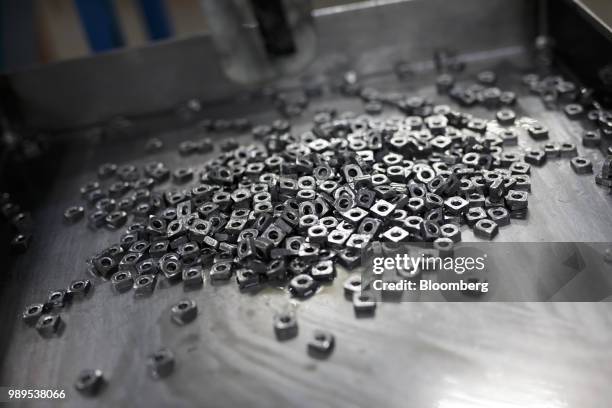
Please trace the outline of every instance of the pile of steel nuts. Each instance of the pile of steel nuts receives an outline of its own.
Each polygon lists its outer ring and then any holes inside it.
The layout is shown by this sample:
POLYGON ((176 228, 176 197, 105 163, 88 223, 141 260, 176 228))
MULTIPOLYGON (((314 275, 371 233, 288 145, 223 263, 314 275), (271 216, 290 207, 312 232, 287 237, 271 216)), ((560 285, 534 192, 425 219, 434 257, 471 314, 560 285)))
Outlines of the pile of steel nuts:
MULTIPOLYGON (((478 76, 479 85, 459 86, 448 73, 437 78, 438 91, 449 96, 463 106, 478 104, 497 111, 493 120, 485 120, 445 105, 436 105, 424 98, 410 95, 389 96, 359 85, 354 76, 348 76, 340 89, 345 95, 363 98, 367 116, 327 109, 315 112, 310 130, 297 134, 286 119, 250 128, 256 143, 242 146, 231 138, 220 143, 221 153, 198 168, 169 169, 164 163, 152 161, 141 168, 131 165, 102 164, 98 171, 99 179, 81 187, 82 198, 91 209, 86 219, 90 228, 108 227, 122 232, 116 244, 100 251, 87 262, 91 272, 109 281, 117 293, 132 292, 137 296, 152 295, 160 279, 194 288, 202 287, 206 275, 213 281, 234 279, 240 290, 252 290, 270 283, 285 284, 293 297, 304 298, 314 295, 321 283, 335 280, 337 263, 348 269, 359 267, 372 242, 431 242, 444 249, 461 240, 461 228, 471 228, 476 236, 491 240, 514 219, 527 217, 531 166, 540 166, 552 157, 569 157, 576 173, 592 172, 591 162, 577 156, 576 145, 548 143, 548 128, 532 119, 519 118, 511 108, 517 95, 494 88, 495 74, 487 71, 478 76), (520 136, 544 143, 541 149, 503 151, 506 146, 516 146, 520 136), (402 113, 378 118, 379 112, 390 106, 402 113), (169 181, 181 187, 167 187, 169 181)), ((28 306, 22 315, 25 321, 35 326, 43 336, 59 332, 62 322, 56 310, 76 296, 85 296, 92 282, 79 279, 67 289, 53 291, 45 302, 28 306)), ((356 313, 373 313, 377 301, 361 289, 360 276, 353 275, 344 285, 345 294, 353 303, 356 313)), ((297 317, 286 312, 275 317, 274 327, 277 338, 283 340, 297 336, 297 317)), ((151 356, 150 366, 153 377, 167 376, 173 368, 172 352, 164 348, 151 356)), ((172 307, 172 321, 182 325, 194 320, 198 308, 192 300, 183 300, 172 307)), ((313 356, 326 356, 334 347, 334 335, 318 331, 307 348, 313 356)), ((565 106, 566 114, 574 118, 581 114, 582 105, 574 103, 579 97, 569 84, 558 80, 558 96, 580 108, 565 106)), ((199 142, 184 141, 177 148, 182 156, 213 151, 210 138, 199 142)), ((87 371, 79 378, 77 389, 98 389, 101 373, 87 371)), ((74 223, 85 217, 85 207, 77 205, 64 211, 65 222, 74 223)), ((584 135, 584 147, 598 147, 599 131, 590 131, 584 135)), ((597 179, 607 183, 612 177, 610 158, 597 179)), ((524 80, 535 87, 543 86, 536 76, 524 80)), ((246 119, 235 126, 243 130, 251 126, 246 119)))

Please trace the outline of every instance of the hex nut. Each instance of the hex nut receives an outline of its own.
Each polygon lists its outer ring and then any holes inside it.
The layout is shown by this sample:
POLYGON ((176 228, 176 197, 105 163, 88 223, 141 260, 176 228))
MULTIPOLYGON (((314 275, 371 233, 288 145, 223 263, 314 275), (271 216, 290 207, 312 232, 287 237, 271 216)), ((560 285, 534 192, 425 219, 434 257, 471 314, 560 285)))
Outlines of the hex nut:
POLYGON ((297 336, 298 332, 298 325, 296 317, 294 313, 289 312, 280 313, 274 316, 274 329, 276 337, 280 341, 285 341, 293 338, 297 336))
POLYGON ((184 325, 192 321, 197 317, 198 311, 197 304, 193 300, 185 299, 172 306, 171 311, 171 318, 173 322, 179 325, 184 325))

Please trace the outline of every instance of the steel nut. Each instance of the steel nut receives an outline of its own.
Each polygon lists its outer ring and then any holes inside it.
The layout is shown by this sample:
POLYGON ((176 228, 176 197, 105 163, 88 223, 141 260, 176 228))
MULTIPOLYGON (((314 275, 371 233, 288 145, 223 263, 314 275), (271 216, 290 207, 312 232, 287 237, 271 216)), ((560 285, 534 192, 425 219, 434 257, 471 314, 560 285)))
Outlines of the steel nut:
POLYGON ((85 211, 84 213, 84 208, 81 206, 72 206, 65 210, 64 215, 64 220, 68 223, 75 223, 84 217, 85 211))
POLYGON ((573 157, 570 162, 572 168, 576 174, 592 174, 593 170, 592 162, 588 159, 583 157, 573 157))
POLYGON ((307 343, 307 347, 308 353, 311 357, 316 358, 326 358, 332 353, 335 346, 335 338, 330 332, 319 330, 314 331, 312 339, 307 343))
POLYGON ((460 229, 457 225, 450 223, 449 224, 445 224, 440 227, 440 231, 441 237, 448 238, 452 240, 453 242, 457 242, 461 241, 461 231, 460 229))
POLYGON ((530 164, 538 166, 542 166, 546 161, 546 152, 542 150, 530 150, 525 153, 524 158, 525 162, 529 163, 530 164))
POLYGON ((469 205, 468 201, 458 196, 448 198, 444 203, 445 210, 448 214, 455 215, 460 215, 464 213, 467 209, 469 205))
POLYGON ((192 266, 194 267, 185 268, 182 273, 182 277, 183 283, 185 287, 194 288, 198 287, 203 285, 203 272, 202 267, 198 266, 192 266))
POLYGON ((78 376, 74 386, 77 391, 82 394, 88 396, 94 396, 100 392, 105 382, 102 370, 83 370, 78 376))
POLYGON ((151 377, 155 379, 159 379, 164 378, 168 376, 173 372, 175 364, 175 360, 174 355, 172 351, 166 348, 162 348, 153 353, 148 356, 147 363, 147 368, 149 373, 151 377))
POLYGON ((171 318, 173 322, 179 325, 184 325, 192 321, 197 317, 198 311, 197 304, 193 300, 185 299, 172 306, 170 313, 171 313, 171 318))
POLYGON ((560 145, 560 155, 563 157, 569 157, 567 158, 575 157, 577 154, 577 149, 575 144, 573 143, 565 142, 560 145))
POLYGON ((211 269, 210 273, 210 277, 213 281, 218 280, 226 280, 230 278, 232 273, 232 264, 229 262, 220 262, 214 264, 211 269))
POLYGON ((507 209, 503 207, 495 207, 487 209, 487 213, 490 219, 495 222, 499 226, 504 226, 510 224, 510 215, 507 209))
POLYGON ((309 275, 301 274, 296 276, 290 281, 289 286, 290 291, 293 296, 300 298, 305 298, 313 295, 318 287, 317 282, 309 275))
POLYGON ((116 292, 121 293, 125 292, 131 289, 134 283, 132 275, 129 271, 118 271, 111 276, 111 283, 113 287, 116 292))
POLYGON ((327 243, 330 248, 339 249, 344 248, 344 245, 351 235, 351 232, 343 231, 336 229, 329 233, 327 239, 327 243))
POLYGON ((72 281, 70 285, 68 290, 68 294, 71 298, 76 299, 82 299, 88 294, 92 287, 92 285, 90 281, 86 279, 82 279, 80 280, 76 280, 72 281))
POLYGON ((475 236, 491 240, 497 235, 498 231, 498 224, 491 220, 487 219, 481 219, 475 224, 473 229, 475 236))
POLYGON ((369 316, 373 315, 376 309, 377 303, 375 298, 373 294, 365 291, 363 291, 353 293, 352 301, 355 314, 360 317, 363 316, 369 316))
POLYGON ((41 303, 39 304, 35 304, 27 305, 24 309, 22 313, 22 320, 27 324, 31 326, 35 324, 46 310, 47 310, 47 306, 41 303))
POLYGON ((276 336, 279 341, 285 341, 293 338, 297 336, 298 332, 298 325, 296 317, 294 313, 288 312, 283 312, 285 313, 280 313, 274 316, 274 331, 276 336))
POLYGON ((286 273, 286 264, 284 259, 273 259, 267 266, 265 274, 269 281, 281 281, 285 279, 286 273))
POLYGON ((245 268, 241 268, 236 271, 236 282, 238 285, 240 290, 247 290, 256 287, 260 284, 260 276, 254 270, 245 268))
POLYGON ((543 140, 548 139, 548 135, 549 133, 548 129, 544 126, 539 124, 535 124, 527 128, 528 134, 535 140, 543 140))
POLYGON ((134 281, 133 286, 135 296, 145 296, 149 295, 154 291, 156 282, 156 275, 144 275, 137 277, 134 281))
POLYGON ((487 215, 483 207, 472 207, 466 212, 465 217, 466 221, 469 226, 472 226, 478 222, 479 220, 484 219, 488 216, 487 215))
POLYGON ((35 327, 39 334, 43 337, 50 337, 54 335, 58 334, 62 324, 62 320, 60 316, 56 314, 42 314, 38 319, 36 323, 35 327))

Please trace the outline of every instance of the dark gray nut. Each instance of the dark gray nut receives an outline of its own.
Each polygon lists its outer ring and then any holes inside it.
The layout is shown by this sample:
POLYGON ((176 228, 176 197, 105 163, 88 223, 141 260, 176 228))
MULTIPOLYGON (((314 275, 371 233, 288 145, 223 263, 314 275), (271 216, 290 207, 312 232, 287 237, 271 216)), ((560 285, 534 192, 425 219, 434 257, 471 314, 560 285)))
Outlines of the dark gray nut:
POLYGON ((361 275, 352 275, 345 281, 343 286, 344 290, 345 297, 350 300, 352 300, 354 294, 361 292, 361 275))
POLYGON ((499 123, 500 124, 504 126, 508 126, 513 125, 516 119, 516 115, 514 111, 510 109, 502 109, 496 113, 496 118, 499 123))
POLYGON ((556 158, 560 156, 560 146, 556 143, 548 143, 543 146, 547 158, 556 158))
POLYGON ((280 313, 274 316, 274 331, 276 336, 279 341, 283 341, 288 340, 297 336, 298 332, 298 325, 296 317, 294 313, 288 312, 283 312, 285 313, 280 313))
POLYGON ((296 276, 290 281, 289 285, 289 289, 293 296, 300 298, 305 298, 313 295, 318 287, 317 282, 309 275, 301 274, 296 276))
POLYGON ((116 292, 121 293, 125 292, 131 289, 134 283, 132 275, 129 271, 118 271, 112 275, 111 279, 111 283, 113 287, 116 292))
POLYGON ((421 224, 424 222, 423 218, 419 216, 408 216, 404 222, 404 227, 406 231, 413 234, 417 234, 420 233, 421 224))
POLYGON ((563 157, 574 157, 577 155, 577 151, 576 146, 574 143, 565 142, 560 145, 560 155, 563 157))
POLYGON ((495 222, 499 226, 504 226, 510 224, 510 215, 507 209, 503 207, 495 207, 487 209, 487 213, 490 219, 495 222))
POLYGON ((308 228, 308 237, 310 242, 317 244, 322 244, 327 241, 328 231, 327 227, 323 225, 316 225, 308 228))
POLYGON ((377 303, 375 298, 373 294, 365 291, 361 291, 353 293, 352 299, 354 311, 357 316, 362 316, 373 315, 375 311, 377 303))
POLYGON ((511 128, 507 128, 509 129, 504 129, 499 133, 499 137, 500 137, 504 146, 513 146, 518 144, 518 132, 511 128))
POLYGON ((152 378, 157 379, 163 378, 169 376, 173 372, 175 364, 175 360, 174 355, 171 350, 166 348, 162 348, 153 353, 148 356, 147 363, 147 368, 149 373, 152 378))
MULTIPOLYGON (((357 233, 360 234, 365 234, 370 236, 375 237, 382 224, 380 220, 373 218, 367 217, 362 220, 359 226, 357 233)), ((404 221, 402 219, 402 224, 404 221)))
POLYGON ((498 231, 498 224, 491 220, 487 219, 480 219, 474 226, 473 230, 475 235, 479 237, 484 238, 491 240, 497 235, 498 231))
POLYGON ((118 266, 117 262, 113 256, 109 255, 103 255, 93 259, 93 268, 98 275, 105 277, 109 276, 116 271, 118 266))
POLYGON ((547 127, 544 126, 539 124, 535 124, 527 128, 528 134, 535 140, 541 140, 548 139, 549 132, 547 127))
POLYGON ((351 248, 346 248, 339 251, 338 256, 338 261, 341 265, 350 270, 355 268, 361 264, 362 257, 361 253, 351 248))
MULTIPOLYGON (((369 211, 375 217, 384 219, 392 213, 396 208, 396 206, 385 200, 380 199, 375 202, 372 206, 369 211)), ((356 223, 360 222, 365 216, 360 218, 357 220, 350 220, 356 223)))
POLYGON ((35 327, 39 334, 43 337, 50 337, 57 334, 59 331, 62 323, 60 315, 55 314, 42 314, 38 319, 36 323, 35 327))
POLYGON ((157 273, 158 271, 158 264, 155 259, 151 258, 143 260, 136 265, 136 272, 138 276, 142 275, 146 275, 148 274, 153 275, 157 273))
POLYGON ((431 221, 425 220, 421 225, 420 235, 424 241, 433 241, 440 237, 440 229, 437 223, 431 221))
POLYGON ((31 326, 35 324, 42 315, 47 309, 47 305, 41 303, 39 304, 32 304, 25 307, 22 313, 22 320, 27 324, 31 326))
POLYGON ((351 235, 351 233, 347 231, 343 231, 336 229, 330 232, 327 237, 327 243, 330 248, 339 249, 344 248, 344 245, 351 235))
POLYGON ((448 198, 444 203, 445 212, 452 215, 460 215, 464 213, 467 209, 469 205, 469 202, 461 197, 457 196, 448 198))
POLYGON ((173 322, 179 325, 184 325, 192 321, 197 317, 198 311, 197 304, 193 300, 185 299, 172 306, 170 313, 171 313, 171 318, 173 322))
POLYGON ((128 252, 143 254, 149 249, 150 245, 150 243, 146 241, 142 240, 136 242, 132 245, 129 247, 128 252))
POLYGON ((453 242, 457 242, 461 241, 461 231, 460 229, 457 225, 450 223, 449 224, 445 224, 440 227, 440 231, 441 237, 448 238, 452 240, 453 242))
POLYGON ((522 162, 516 161, 518 162, 513 162, 510 166, 510 171, 514 174, 529 174, 530 172, 530 165, 524 162, 522 162))
POLYGON ((314 280, 319 281, 331 281, 335 278, 336 274, 333 261, 329 260, 321 261, 314 265, 311 270, 311 275, 314 280))
POLYGON ((203 270, 201 266, 192 266, 183 270, 182 277, 183 282, 184 286, 189 287, 196 288, 194 287, 202 286, 204 278, 203 270))
POLYGON ((61 289, 62 290, 57 290, 49 292, 47 303, 48 307, 52 309, 63 308, 71 299, 71 295, 68 291, 61 289))
POLYGON ((387 241, 397 243, 407 241, 409 237, 409 232, 402 228, 397 226, 393 226, 382 234, 382 237, 387 241))
POLYGON ((572 168, 576 174, 589 174, 593 172, 592 162, 588 159, 583 157, 573 157, 570 162, 572 168))
POLYGON ((454 246, 454 242, 451 238, 442 237, 434 240, 433 244, 433 248, 438 251, 439 256, 443 258, 452 256, 454 246))
POLYGON ((466 221, 469 226, 472 226, 478 222, 479 220, 484 219, 488 216, 487 215, 483 207, 472 207, 466 212, 465 217, 466 221))
POLYGON ((542 150, 537 149, 535 150, 530 150, 525 153, 524 158, 525 162, 529 163, 530 164, 539 166, 543 165, 546 161, 546 152, 542 150))
POLYGON ((512 211, 520 209, 527 208, 528 204, 528 193, 524 191, 514 190, 510 190, 505 197, 506 204, 512 211))
POLYGON ((81 299, 85 297, 89 292, 92 286, 91 282, 85 278, 80 280, 76 280, 72 281, 68 289, 68 293, 71 298, 77 299, 81 299))
POLYGON ((78 221, 84 217, 84 208, 81 206, 72 206, 65 210, 64 215, 64 220, 68 223, 74 223, 78 221))
POLYGON ((351 223, 355 224, 355 225, 360 223, 367 215, 368 217, 368 213, 367 211, 363 209, 358 207, 355 207, 341 213, 342 216, 344 220, 351 223))
POLYGON ((584 147, 598 147, 601 143, 601 137, 598 131, 586 131, 583 135, 582 139, 582 143, 584 147))
POLYGON ((349 238, 346 243, 346 248, 351 248, 357 252, 364 252, 367 248, 370 242, 371 236, 366 234, 352 234, 349 238))
MULTIPOLYGON (((183 270, 183 263, 177 254, 173 253, 168 253, 160 258, 159 262, 159 266, 160 270, 168 280, 176 280, 181 279, 183 270)), ((199 254, 199 250, 196 245, 196 253, 199 254)))
POLYGON ((579 119, 583 114, 584 110, 582 106, 578 104, 569 104, 564 107, 564 111, 567 117, 573 120, 579 119))
POLYGON ((232 264, 229 262, 221 262, 219 263, 215 263, 212 267, 210 273, 210 278, 213 280, 226 280, 230 278, 232 273, 232 264))
POLYGON ((114 211, 110 213, 105 217, 105 222, 108 227, 112 229, 116 229, 121 227, 127 222, 128 216, 127 211, 114 211))
POLYGON ((74 386, 77 391, 82 394, 88 396, 93 396, 99 393, 103 386, 105 381, 102 371, 97 369, 95 370, 83 370, 78 376, 74 386))
POLYGON ((17 234, 11 241, 10 246, 11 252, 18 253, 22 253, 26 251, 29 247, 31 239, 31 235, 21 234, 17 234))
POLYGON ((236 282, 238 285, 240 290, 247 290, 256 287, 261 283, 259 274, 252 269, 242 268, 236 271, 236 282))
POLYGON ((91 228, 96 229, 101 227, 105 224, 108 213, 104 211, 97 210, 88 215, 88 226, 91 228))
POLYGON ((516 190, 524 191, 527 192, 531 191, 531 180, 529 175, 514 175, 513 177, 515 178, 516 182, 513 187, 516 190))
POLYGON ((180 168, 175 170, 172 174, 173 181, 176 183, 182 184, 192 180, 193 178, 193 170, 190 168, 180 168))
POLYGON ((298 252, 298 255, 302 261, 307 262, 315 261, 318 257, 318 253, 320 248, 318 244, 311 244, 307 242, 302 243, 298 252))
POLYGON ((150 295, 154 291, 156 282, 156 275, 144 275, 137 277, 134 281, 133 286, 135 296, 143 296, 150 295))
POLYGON ((287 267, 284 259, 272 259, 267 266, 265 273, 266 277, 269 281, 281 281, 285 279, 287 267))
POLYGON ((316 330, 313 334, 313 338, 308 342, 307 347, 308 353, 311 357, 316 358, 326 358, 332 353, 335 346, 335 339, 333 335, 329 332, 320 330, 316 330))
MULTIPOLYGON (((120 260, 118 267, 119 270, 128 271, 135 273, 137 273, 137 266, 140 261, 143 257, 142 253, 133 252, 129 252, 120 260)), ((99 262, 104 266, 108 265, 108 262, 104 263, 105 262, 102 257, 99 262)), ((108 272, 114 272, 115 268, 110 270, 103 275, 108 277, 108 272)), ((94 265, 100 274, 101 273, 96 265, 96 261, 94 261, 94 265)))

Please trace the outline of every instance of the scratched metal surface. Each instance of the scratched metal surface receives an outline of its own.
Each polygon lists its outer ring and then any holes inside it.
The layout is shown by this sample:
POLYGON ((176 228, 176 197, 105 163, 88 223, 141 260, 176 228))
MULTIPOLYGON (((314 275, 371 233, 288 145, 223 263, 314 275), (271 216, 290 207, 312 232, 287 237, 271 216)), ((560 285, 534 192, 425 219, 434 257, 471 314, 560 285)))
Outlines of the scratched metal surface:
MULTIPOLYGON (((195 136, 191 131, 162 132, 166 150, 151 157, 141 153, 146 136, 111 142, 86 137, 70 147, 58 161, 59 172, 34 217, 41 222, 32 246, 11 271, 14 275, 0 301, 2 334, 6 344, 0 379, 2 385, 64 389, 70 397, 59 405, 72 407, 131 406, 215 407, 230 406, 332 406, 336 407, 409 406, 452 408, 475 407, 607 407, 612 394, 608 383, 612 370, 612 321, 607 303, 449 303, 379 303, 375 318, 355 318, 351 303, 344 299, 341 286, 348 273, 341 270, 335 282, 307 301, 291 300, 281 288, 267 288, 255 294, 240 294, 234 283, 215 286, 208 279, 202 290, 185 293, 182 287, 159 284, 153 297, 136 300, 131 293, 114 295, 109 284, 93 277, 96 289, 89 300, 73 303, 62 315, 67 327, 59 338, 45 340, 16 318, 24 305, 44 298, 47 292, 86 275, 84 258, 117 240, 119 233, 103 230, 94 233, 82 223, 68 227, 61 222, 62 211, 77 200, 79 186, 95 177, 96 166, 106 161, 143 163, 156 158, 173 167, 199 164, 206 156, 180 157, 174 148, 179 141, 195 136), (177 361, 175 374, 162 381, 152 381, 145 372, 146 354, 162 346, 175 350, 177 361), (110 383, 96 399, 78 396, 71 386, 80 369, 96 367, 104 371, 110 383), (281 344, 275 340, 271 325, 274 312, 288 308, 297 310, 300 334, 296 339, 281 344), (306 354, 306 343, 314 329, 328 329, 336 335, 337 348, 327 361, 314 360, 306 354), (184 297, 196 299, 200 312, 196 322, 179 328, 169 322, 169 306, 184 297)), ((594 185, 593 176, 577 176, 565 158, 533 170, 528 220, 513 220, 510 226, 502 228, 498 241, 609 241, 612 236, 612 197, 594 185)), ((551 140, 579 142, 580 127, 558 113, 545 110, 538 100, 521 92, 517 113, 541 120, 551 128, 551 140)), ((382 89, 403 89, 449 102, 434 93, 431 73, 423 73, 402 84, 389 77, 373 78, 367 83, 382 89)), ((498 69, 502 88, 521 89, 516 83, 525 65, 516 56, 509 62, 474 64, 471 73, 484 66, 498 69)), ((257 107, 219 107, 208 114, 232 116, 249 113, 254 123, 268 123, 277 113, 257 107)), ((312 104, 309 113, 321 106, 335 106, 340 110, 363 111, 360 101, 329 97, 312 104)), ((306 113, 293 127, 303 131, 312 114, 306 113)), ((599 162, 602 153, 578 147, 581 152, 599 162)), ((475 109, 474 114, 491 118, 493 113, 475 109)), ((532 143, 526 136, 521 137, 521 148, 532 143)), ((464 240, 477 239, 464 228, 464 240)), ((52 406, 56 403, 42 403, 35 406, 52 406)), ((533 270, 535 286, 538 270, 533 270)))

